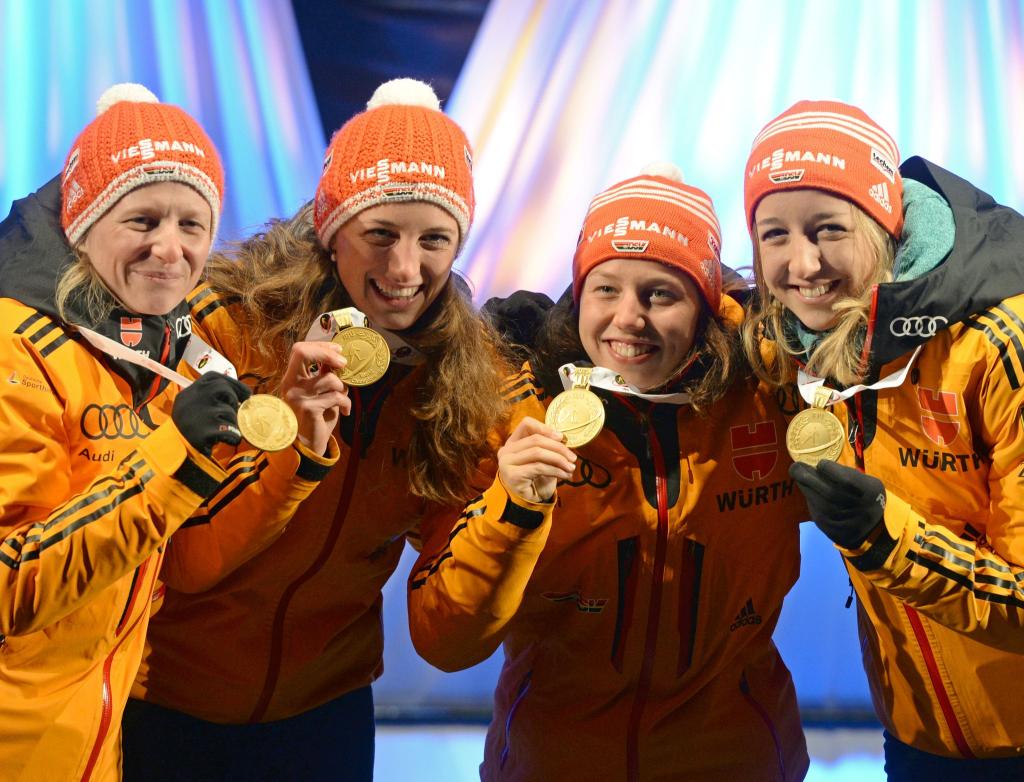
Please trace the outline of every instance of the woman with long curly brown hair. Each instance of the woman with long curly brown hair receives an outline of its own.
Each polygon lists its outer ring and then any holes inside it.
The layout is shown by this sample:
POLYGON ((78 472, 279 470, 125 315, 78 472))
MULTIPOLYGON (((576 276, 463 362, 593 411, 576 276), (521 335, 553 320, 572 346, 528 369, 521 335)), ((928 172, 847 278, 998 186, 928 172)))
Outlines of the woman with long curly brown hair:
MULTIPOLYGON (((349 397, 352 411, 337 422, 343 455, 318 490, 302 504, 282 538, 212 589, 196 595, 168 590, 155 625, 125 725, 126 776, 130 779, 372 779, 374 729, 371 684, 382 672, 381 590, 427 508, 440 504, 462 506, 471 496, 469 482, 503 408, 499 386, 509 370, 502 360, 497 335, 472 308, 466 286, 451 269, 470 227, 474 207, 469 143, 458 126, 442 114, 431 88, 412 79, 382 84, 365 110, 343 126, 331 141, 315 200, 289 219, 278 221, 228 254, 211 259, 206 285, 191 295, 194 329, 235 363, 242 380, 255 389, 277 389, 287 349, 323 323, 342 324, 341 309, 354 308, 389 341, 390 366, 381 378, 362 388, 336 383, 349 397)), ((334 367, 319 361, 306 369, 312 375, 331 375, 334 367)))

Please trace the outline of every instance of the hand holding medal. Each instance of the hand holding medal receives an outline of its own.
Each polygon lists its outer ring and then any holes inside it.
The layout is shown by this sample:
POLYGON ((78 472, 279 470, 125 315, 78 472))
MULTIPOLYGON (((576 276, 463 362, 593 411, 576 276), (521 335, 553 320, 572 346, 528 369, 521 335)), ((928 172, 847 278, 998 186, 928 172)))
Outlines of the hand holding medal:
POLYGON ((412 364, 421 363, 424 357, 394 333, 372 329, 363 313, 353 307, 322 313, 310 327, 306 335, 306 341, 331 341, 340 347, 348 364, 339 372, 339 376, 346 385, 359 387, 370 385, 383 377, 393 359, 401 363, 412 364))
MULTIPOLYGON (((331 436, 341 415, 347 415, 352 407, 347 388, 338 375, 348 363, 337 345, 322 341, 302 341, 292 346, 288 365, 281 379, 281 398, 297 420, 292 437, 298 436, 299 440, 313 452, 320 454, 325 452, 331 436)), ((263 414, 269 417, 273 414, 268 408, 263 414)), ((243 418, 240 410, 240 426, 243 418)))
MULTIPOLYGON (((216 436, 203 433, 203 421, 187 415, 187 407, 190 399, 198 399, 204 392, 197 387, 193 393, 178 396, 174 406, 176 423, 191 443, 201 451, 208 454, 214 442, 237 444, 239 434, 248 442, 258 448, 269 451, 282 450, 293 442, 297 429, 296 415, 283 401, 271 395, 242 393, 234 366, 197 336, 193 334, 181 359, 202 376, 210 375, 210 380, 204 381, 203 386, 212 386, 214 378, 225 375, 238 388, 232 401, 218 397, 218 404, 228 406, 229 412, 221 410, 216 436), (236 421, 226 422, 231 414, 237 415, 236 421), (185 434, 186 430, 195 430, 198 434, 185 434), (239 399, 246 399, 239 405, 239 399)), ((187 377, 132 349, 90 329, 78 327, 77 332, 97 349, 115 358, 141 366, 186 390, 196 384, 187 377)), ((209 407, 205 402, 198 406, 209 407)))
POLYGON ((562 433, 533 418, 527 417, 521 420, 498 452, 498 474, 502 484, 510 495, 529 502, 537 503, 550 501, 555 493, 558 480, 570 480, 578 457, 562 440, 562 433))

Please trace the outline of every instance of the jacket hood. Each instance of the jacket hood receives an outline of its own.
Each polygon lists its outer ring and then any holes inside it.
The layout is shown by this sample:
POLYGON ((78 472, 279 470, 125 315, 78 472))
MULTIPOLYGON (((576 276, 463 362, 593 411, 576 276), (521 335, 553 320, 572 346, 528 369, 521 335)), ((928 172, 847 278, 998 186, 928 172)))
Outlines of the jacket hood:
POLYGON ((36 192, 14 202, 10 213, 0 226, 0 296, 13 299, 29 306, 59 322, 54 297, 56 283, 63 269, 76 260, 60 225, 60 179, 56 177, 36 192))
POLYGON ((992 197, 963 179, 920 157, 911 157, 900 168, 902 177, 920 182, 938 193, 948 202, 954 216, 955 236, 953 248, 941 264, 918 278, 876 285, 865 345, 870 377, 876 376, 883 365, 905 354, 928 340, 935 332, 994 306, 1006 298, 1024 292, 1024 217, 1011 208, 996 203, 992 197))
MULTIPOLYGON (((76 259, 67 241, 60 222, 60 180, 56 177, 34 193, 13 203, 10 214, 0 224, 0 297, 16 300, 47 316, 60 325, 65 325, 58 314, 55 299, 56 284, 63 270, 76 259)), ((139 315, 120 308, 115 309, 105 321, 94 326, 95 330, 172 368, 177 366, 191 335, 191 324, 188 304, 183 301, 166 315, 139 315)), ((129 382, 137 405, 164 388, 168 381, 162 379, 154 388, 154 375, 148 369, 105 355, 103 361, 129 382)), ((74 314, 74 302, 69 302, 68 306, 74 314)))

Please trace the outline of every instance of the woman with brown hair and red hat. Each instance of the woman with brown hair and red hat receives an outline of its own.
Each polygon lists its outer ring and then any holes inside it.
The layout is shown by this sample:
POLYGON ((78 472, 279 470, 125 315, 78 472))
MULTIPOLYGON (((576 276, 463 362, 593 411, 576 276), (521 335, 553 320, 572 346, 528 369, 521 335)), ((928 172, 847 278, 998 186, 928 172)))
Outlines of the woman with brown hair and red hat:
POLYGON ((1024 648, 1024 491, 1020 480, 1024 438, 1024 218, 942 168, 916 157, 901 164, 894 139, 860 109, 834 101, 801 101, 767 124, 755 140, 746 168, 745 207, 753 241, 758 299, 744 327, 745 350, 759 376, 775 385, 797 379, 801 395, 815 411, 794 418, 793 448, 825 458, 815 465, 794 464, 791 473, 806 496, 813 519, 842 552, 857 597, 861 645, 876 712, 885 729, 886 770, 891 780, 1010 778, 1024 773, 1024 724, 1016 691, 1024 648))
POLYGON ((500 447, 494 482, 455 519, 435 529, 409 579, 410 625, 416 648, 431 663, 447 671, 465 668, 485 659, 501 644, 505 652, 481 772, 484 780, 803 779, 809 763, 791 677, 771 639, 785 595, 798 577, 799 525, 807 510, 786 474, 785 423, 773 398, 744 372, 736 333, 742 307, 722 290, 719 224, 708 195, 681 182, 677 169, 660 167, 614 185, 591 201, 574 259, 572 296, 553 309, 533 359, 505 386, 512 419, 493 435, 500 447))
MULTIPOLYGON (((17 203, 0 229, 4 273, 0 287, 0 343, 7 380, 0 388, 0 728, 0 777, 23 780, 110 780, 120 778, 120 720, 141 656, 159 577, 191 572, 217 549, 220 561, 202 572, 227 569, 273 538, 296 505, 316 484, 303 468, 325 471, 333 459, 309 453, 300 443, 254 459, 266 468, 258 481, 238 490, 232 483, 236 468, 222 450, 241 441, 236 409, 251 394, 243 384, 217 371, 205 374, 179 393, 173 370, 187 357, 190 331, 186 297, 203 271, 221 212, 223 173, 217 151, 200 126, 180 108, 161 103, 140 84, 115 85, 100 98, 99 115, 76 138, 60 178, 40 194, 17 203), (75 256, 49 236, 61 226, 75 256), (168 548, 169 537, 190 524, 178 543, 168 548)), ((296 359, 298 365, 331 352, 313 344, 296 359)), ((296 387, 293 372, 282 385, 296 387)))
MULTIPOLYGON (((345 339, 350 329, 372 327, 386 344, 364 332, 345 355, 361 377, 344 375, 351 411, 336 423, 342 452, 339 463, 274 544, 219 583, 197 595, 170 587, 148 637, 148 647, 125 722, 126 777, 141 779, 372 779, 374 720, 371 684, 382 673, 381 589, 397 565, 407 538, 416 543, 425 509, 437 505, 461 507, 472 495, 469 481, 503 410, 499 384, 510 369, 500 357, 496 333, 474 312, 466 286, 451 268, 472 224, 474 205, 470 146, 460 127, 441 112, 434 92, 424 83, 406 79, 380 85, 365 111, 350 119, 331 139, 314 203, 210 262, 206 283, 191 296, 194 330, 237 365, 241 378, 255 390, 275 390, 290 346, 302 339, 345 339)), ((337 378, 323 361, 306 368, 311 376, 337 378)))

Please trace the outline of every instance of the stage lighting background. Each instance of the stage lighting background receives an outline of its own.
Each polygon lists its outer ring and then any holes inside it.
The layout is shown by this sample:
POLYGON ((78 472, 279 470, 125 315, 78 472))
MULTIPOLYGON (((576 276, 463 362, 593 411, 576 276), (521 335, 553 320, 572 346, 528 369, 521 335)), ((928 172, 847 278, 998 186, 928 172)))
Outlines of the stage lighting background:
MULTIPOLYGON (((723 260, 736 268, 750 264, 750 246, 742 215, 743 170, 750 143, 765 122, 801 98, 835 98, 859 105, 894 135, 904 156, 921 154, 965 177, 1019 211, 1024 205, 1024 15, 1018 0, 860 0, 676 0, 493 0, 446 110, 464 126, 475 148, 477 219, 459 265, 472 279, 479 301, 523 287, 556 295, 569 283, 571 258, 587 203, 596 192, 654 160, 671 160, 714 199, 724 229, 723 260)), ((0 0, 0 212, 58 173, 75 134, 94 114, 95 99, 112 82, 138 81, 197 116, 217 143, 227 168, 226 208, 221 239, 243 238, 270 217, 290 214, 314 193, 325 144, 291 7, 285 0, 0 0)), ((805 713, 842 714, 870 710, 855 627, 855 608, 843 608, 850 590, 837 552, 812 526, 802 527, 802 578, 787 602, 776 638, 795 676, 805 713)), ((405 575, 414 555, 408 552, 385 594, 386 673, 375 689, 382 712, 451 715, 486 709, 501 655, 463 674, 443 675, 418 659, 408 641, 404 608, 405 575)))

